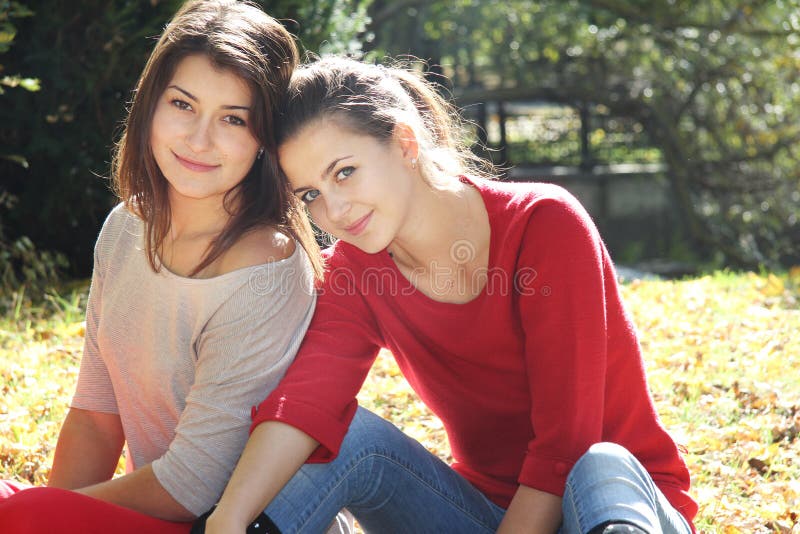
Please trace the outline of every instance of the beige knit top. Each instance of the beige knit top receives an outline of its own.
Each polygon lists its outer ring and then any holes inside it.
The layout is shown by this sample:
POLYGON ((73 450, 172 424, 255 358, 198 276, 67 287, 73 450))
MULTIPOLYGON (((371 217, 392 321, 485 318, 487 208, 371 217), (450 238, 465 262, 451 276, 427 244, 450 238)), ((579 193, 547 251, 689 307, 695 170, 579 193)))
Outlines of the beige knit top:
POLYGON ((251 411, 279 382, 295 354, 314 311, 313 278, 307 256, 299 244, 289 259, 241 269, 206 280, 180 277, 163 268, 157 273, 151 269, 143 248, 143 222, 119 205, 108 215, 95 246, 95 261, 86 318, 86 340, 73 407, 120 415, 127 443, 127 471, 151 464, 158 481, 182 506, 198 515, 217 502, 247 440, 251 411))

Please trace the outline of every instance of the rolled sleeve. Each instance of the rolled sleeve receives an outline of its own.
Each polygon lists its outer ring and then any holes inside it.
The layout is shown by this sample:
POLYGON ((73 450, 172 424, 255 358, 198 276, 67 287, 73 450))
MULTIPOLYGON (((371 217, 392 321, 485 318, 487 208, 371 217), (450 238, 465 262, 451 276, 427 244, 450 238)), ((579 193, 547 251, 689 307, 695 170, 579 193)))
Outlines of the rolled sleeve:
POLYGON ((355 282, 357 270, 346 264, 337 266, 331 264, 326 275, 326 285, 321 288, 314 317, 296 358, 283 381, 261 404, 254 415, 252 428, 266 421, 280 421, 298 428, 321 443, 309 459, 309 462, 325 462, 335 458, 357 407, 356 397, 381 346, 380 334, 373 314, 355 282))
POLYGON ((301 400, 294 401, 285 395, 270 396, 262 404, 254 415, 251 431, 260 423, 272 420, 287 423, 301 430, 316 440, 321 444, 308 459, 307 463, 324 463, 333 460, 338 454, 340 446, 352 420, 358 405, 355 400, 348 402, 339 417, 333 416, 327 411, 301 400))

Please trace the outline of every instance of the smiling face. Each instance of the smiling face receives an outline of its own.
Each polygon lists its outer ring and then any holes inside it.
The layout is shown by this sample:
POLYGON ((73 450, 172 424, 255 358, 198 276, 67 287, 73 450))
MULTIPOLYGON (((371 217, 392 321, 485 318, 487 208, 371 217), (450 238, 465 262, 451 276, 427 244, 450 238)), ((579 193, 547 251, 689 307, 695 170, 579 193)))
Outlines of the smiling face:
POLYGON ((259 143, 248 128, 253 97, 246 83, 232 72, 217 69, 205 55, 189 55, 179 62, 172 77, 156 105, 152 121, 150 143, 156 162, 169 184, 170 201, 189 199, 206 199, 217 197, 222 201, 223 195, 239 184, 250 170, 257 156, 259 143))
POLYGON ((378 252, 386 248, 399 235, 409 218, 415 186, 421 181, 410 167, 401 142, 394 138, 386 142, 364 135, 360 135, 338 125, 334 119, 324 119, 308 124, 278 148, 279 161, 296 195, 307 205, 311 217, 322 230, 369 253, 378 252))

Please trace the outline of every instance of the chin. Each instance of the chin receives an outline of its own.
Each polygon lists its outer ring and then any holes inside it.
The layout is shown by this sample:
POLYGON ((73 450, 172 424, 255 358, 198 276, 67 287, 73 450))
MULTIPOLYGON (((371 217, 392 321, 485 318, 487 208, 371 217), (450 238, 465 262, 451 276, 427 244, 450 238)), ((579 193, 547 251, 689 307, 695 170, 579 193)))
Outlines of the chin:
POLYGON ((364 252, 370 254, 375 254, 380 252, 384 250, 389 244, 383 244, 372 241, 365 242, 365 241, 358 240, 342 239, 342 240, 364 252))

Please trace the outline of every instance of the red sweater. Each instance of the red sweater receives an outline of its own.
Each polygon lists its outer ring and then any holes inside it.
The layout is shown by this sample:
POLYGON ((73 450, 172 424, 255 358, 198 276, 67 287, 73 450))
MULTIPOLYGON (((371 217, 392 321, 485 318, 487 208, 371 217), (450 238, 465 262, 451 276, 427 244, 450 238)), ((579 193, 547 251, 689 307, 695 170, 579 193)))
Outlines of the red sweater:
POLYGON ((335 456, 357 406, 356 396, 380 348, 390 349, 405 377, 426 405, 443 421, 450 442, 455 469, 500 506, 507 507, 519 484, 562 496, 569 469, 594 442, 607 441, 623 445, 641 461, 669 501, 691 522, 698 508, 688 493, 689 474, 676 446, 659 421, 647 387, 643 363, 634 327, 623 307, 612 262, 588 214, 576 200, 557 185, 476 181, 488 212, 491 229, 488 280, 482 294, 466 304, 439 303, 420 293, 400 272, 386 251, 371 255, 341 241, 330 249, 326 280, 320 291, 316 312, 299 353, 281 383, 259 407, 252 426, 268 420, 283 421, 308 433, 322 444, 309 461, 328 461, 335 456))

